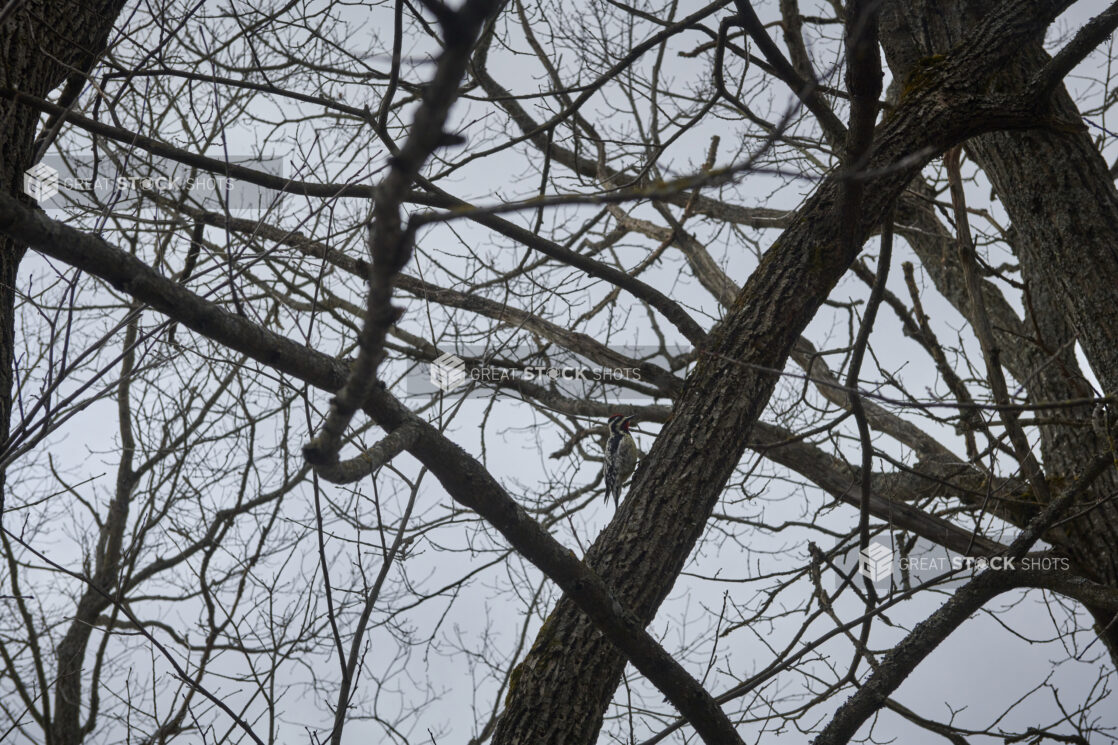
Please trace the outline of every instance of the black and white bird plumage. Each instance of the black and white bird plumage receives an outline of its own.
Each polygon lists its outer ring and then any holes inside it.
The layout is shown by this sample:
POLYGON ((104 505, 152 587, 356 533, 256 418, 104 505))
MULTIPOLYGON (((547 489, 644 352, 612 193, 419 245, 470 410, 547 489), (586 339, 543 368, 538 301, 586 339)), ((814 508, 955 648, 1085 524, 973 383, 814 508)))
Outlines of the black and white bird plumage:
POLYGON ((613 414, 609 420, 605 452, 605 475, 606 497, 613 496, 615 506, 619 504, 622 488, 635 469, 638 457, 638 450, 635 442, 629 431, 630 424, 635 417, 618 414, 613 414))

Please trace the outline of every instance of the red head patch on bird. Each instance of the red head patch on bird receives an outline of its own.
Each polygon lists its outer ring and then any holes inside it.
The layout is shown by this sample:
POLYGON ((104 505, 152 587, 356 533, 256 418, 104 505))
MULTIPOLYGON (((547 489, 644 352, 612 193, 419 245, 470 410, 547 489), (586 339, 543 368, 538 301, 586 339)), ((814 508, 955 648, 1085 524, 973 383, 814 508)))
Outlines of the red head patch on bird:
POLYGON ((632 421, 636 418, 635 415, 625 415, 618 413, 610 416, 608 421, 610 430, 619 430, 628 432, 632 421))

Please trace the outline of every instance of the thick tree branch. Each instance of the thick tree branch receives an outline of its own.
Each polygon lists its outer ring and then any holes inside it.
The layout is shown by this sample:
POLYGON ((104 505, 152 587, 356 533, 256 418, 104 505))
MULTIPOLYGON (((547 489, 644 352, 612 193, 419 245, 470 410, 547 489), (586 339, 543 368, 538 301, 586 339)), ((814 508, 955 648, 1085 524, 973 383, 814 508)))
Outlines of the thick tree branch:
MULTIPOLYGON (((985 570, 961 588, 937 611, 919 624, 887 654, 880 664, 854 695, 843 704, 817 738, 812 745, 845 745, 915 668, 975 612, 1000 593, 1026 585, 1016 571, 985 570)), ((1070 504, 1080 497, 1105 470, 1113 465, 1112 455, 1106 454, 1094 459, 1075 485, 1050 503, 1011 544, 1005 557, 1010 560, 1019 560, 1070 504)), ((1113 593, 1084 593, 1092 604, 1101 599, 1097 594, 1105 595, 1109 603, 1113 603, 1113 593)), ((1069 591, 1084 587, 1086 583, 1082 581, 1065 585, 1069 591)))
MULTIPOLYGON (((1118 266, 1112 238, 1118 231, 1118 195, 1107 166, 1076 105, 1062 85, 1038 102, 1039 109, 1059 124, 1020 131, 991 133, 969 140, 966 153, 977 164, 1013 223, 1004 239, 1016 256, 1025 288, 1026 318, 1022 324, 986 282, 984 294, 1004 363, 1032 400, 1076 400, 1093 387, 1081 372, 1073 340, 1078 341, 1105 391, 1118 390, 1118 338, 1113 287, 1118 286, 1118 266)), ((949 5, 921 0, 887 3, 884 18, 888 18, 887 53, 896 77, 903 78, 923 60, 950 49, 982 13, 997 5, 995 0, 975 0, 949 5)), ((1118 488, 1118 474, 1108 472, 1085 498, 1079 518, 1063 526, 1069 540, 1064 546, 1084 575, 1114 585, 1118 582, 1118 559, 1111 547, 1118 544, 1118 505, 1112 498, 1118 488)), ((1064 421, 1041 423, 1039 431, 1046 475, 1051 483, 1067 483, 1100 448, 1109 447, 1108 437, 1085 425, 1091 407, 1082 406, 1067 409, 1064 421)), ((990 70, 989 89, 1028 96, 1036 75, 1052 62, 1039 39, 1027 44, 1012 63, 990 70)), ((923 240, 919 231, 913 235, 925 267, 943 293, 956 304, 962 282, 946 240, 923 240)), ((1096 614, 1097 627, 1113 658, 1118 661, 1118 628, 1111 613, 1096 614)), ((930 234, 945 232, 934 222, 926 222, 930 234)))
POLYGON ((1030 85, 1031 93, 1041 100, 1048 99, 1071 70, 1118 28, 1118 1, 1081 27, 1071 41, 1060 50, 1034 77, 1030 85))
MULTIPOLYGON (((613 207, 610 214, 625 228, 661 241, 673 241, 683 253, 693 273, 703 287, 726 309, 732 306, 741 288, 721 269, 698 239, 680 225, 669 228, 629 215, 620 207, 613 207)), ((953 453, 918 427, 872 401, 863 400, 863 407, 871 426, 913 449, 922 461, 959 462, 953 453)), ((826 400, 849 410, 851 390, 840 382, 811 342, 805 337, 800 337, 792 348, 791 357, 826 400)))
MULTIPOLYGON (((408 423, 420 432, 408 451, 431 470, 455 500, 478 513, 506 537, 513 547, 561 587, 611 643, 662 691, 708 743, 741 742, 729 720, 701 685, 648 634, 644 623, 618 600, 599 575, 562 546, 515 502, 485 468, 426 421, 418 418, 385 390, 373 389, 363 408, 381 426, 392 432, 408 423)), ((204 299, 159 274, 138 259, 94 236, 86 235, 27 208, 5 194, 0 194, 0 232, 16 237, 39 252, 65 262, 102 279, 202 335, 323 390, 338 390, 349 374, 346 364, 263 328, 204 299)))
MULTIPOLYGON (((845 228, 849 255, 855 255, 860 250, 862 234, 859 229, 864 195, 864 181, 853 177, 863 165, 869 155, 877 113, 877 102, 882 86, 882 74, 878 42, 878 1, 874 0, 851 0, 848 4, 845 24, 846 84, 851 96, 851 106, 844 158, 844 169, 848 177, 843 186, 839 202, 839 214, 845 228)), ((850 407, 857 425, 861 450, 861 488, 863 496, 858 525, 860 550, 867 550, 870 539, 870 501, 872 497, 872 473, 873 451, 869 424, 858 389, 859 375, 879 307, 883 298, 891 261, 893 230, 893 208, 889 206, 883 224, 878 270, 854 344, 848 369, 846 384, 850 392, 850 407)), ((872 616, 867 614, 848 674, 851 679, 855 675, 869 638, 872 616)), ((872 610, 878 599, 871 578, 865 577, 866 611, 872 610)))

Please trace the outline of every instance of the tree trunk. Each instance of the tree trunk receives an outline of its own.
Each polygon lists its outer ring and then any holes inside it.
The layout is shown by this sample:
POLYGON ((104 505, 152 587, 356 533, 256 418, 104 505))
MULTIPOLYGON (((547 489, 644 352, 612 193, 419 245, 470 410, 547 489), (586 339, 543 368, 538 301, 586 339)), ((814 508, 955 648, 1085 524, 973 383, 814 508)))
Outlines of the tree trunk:
MULTIPOLYGON (((1053 96, 1051 112, 1068 126, 994 132, 968 140, 967 150, 989 178, 1013 222, 1013 242, 1025 283, 1028 315, 1024 327, 1025 339, 999 339, 1012 374, 1026 387, 1030 401, 1054 401, 1091 396, 1091 386, 1080 371, 1073 349, 1077 335, 1107 394, 1118 391, 1118 245, 1118 195, 1105 163, 1086 131, 1077 108, 1061 84, 1053 96)), ((947 3, 930 0, 899 0, 887 4, 882 13, 882 41, 895 76, 903 77, 919 59, 951 49, 992 4, 987 0, 947 3)), ((1075 509, 1086 515, 1065 526, 1069 536, 1063 547, 1086 577, 1118 587, 1118 505, 1107 498, 1118 491, 1118 475, 1112 469, 1098 479, 1075 509)), ((1061 410, 1061 418, 1081 418, 1082 426, 1048 425, 1040 427, 1042 455, 1049 480, 1058 487, 1068 484, 1104 446, 1090 425, 1091 408, 1061 410)), ((1012 95, 1049 60, 1039 41, 1030 42, 1014 62, 999 69, 990 81, 994 90, 1012 95)), ((1118 623, 1111 624, 1114 614, 1092 611, 1113 659, 1118 663, 1118 623)))
MULTIPOLYGON (((749 434, 775 386, 775 377, 761 369, 783 368, 791 347, 854 258, 855 252, 917 171, 935 154, 967 137, 1002 126, 1022 126, 1031 116, 1023 110, 1015 113, 1011 102, 990 103, 971 71, 1004 64, 1024 42, 1039 36, 1061 4, 1010 2, 976 27, 973 41, 939 62, 919 90, 914 90, 877 130, 867 171, 877 174, 866 181, 861 223, 854 226, 855 250, 851 250, 837 207, 844 179, 832 173, 803 205, 789 227, 771 247, 704 348, 672 415, 636 474, 628 499, 587 553, 586 560, 615 591, 617 599, 648 624, 675 581, 740 458, 749 434)), ((594 742, 626 662, 564 596, 552 612, 510 684, 506 710, 494 734, 494 745, 594 742)))

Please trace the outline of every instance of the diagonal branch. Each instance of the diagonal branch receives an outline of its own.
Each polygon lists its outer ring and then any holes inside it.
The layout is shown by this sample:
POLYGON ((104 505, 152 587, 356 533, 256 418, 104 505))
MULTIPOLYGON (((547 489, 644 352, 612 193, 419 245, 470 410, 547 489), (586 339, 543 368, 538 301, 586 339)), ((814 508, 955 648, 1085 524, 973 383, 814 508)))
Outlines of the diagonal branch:
POLYGON ((840 142, 847 137, 846 128, 819 94, 815 81, 807 81, 801 78, 793 66, 784 56, 768 34, 753 8, 750 0, 735 0, 735 6, 743 25, 778 77, 790 87, 796 95, 815 116, 822 127, 826 136, 833 141, 840 142))
MULTIPOLYGON (((679 391, 683 380, 655 363, 625 356, 589 335, 559 325, 523 309, 488 298, 480 294, 443 287, 402 272, 394 277, 394 286, 421 300, 469 311, 515 327, 519 327, 541 336, 606 367, 640 369, 642 381, 650 382, 666 393, 679 391)), ((369 264, 323 242, 308 238, 300 233, 255 220, 236 218, 177 205, 178 210, 200 222, 258 237, 294 248, 305 255, 316 257, 357 277, 368 277, 369 264)))
MULTIPOLYGON (((589 276, 599 278, 624 290, 658 310, 695 346, 702 346, 707 338, 707 333, 679 304, 655 288, 620 270, 602 263, 547 239, 527 229, 493 214, 480 213, 471 217, 474 221, 553 259, 583 271, 589 276)), ((449 209, 462 209, 470 207, 468 203, 432 185, 428 185, 438 196, 445 200, 445 206, 449 209)))
MULTIPOLYGON (((392 432, 408 424, 420 432, 408 451, 430 469, 453 499, 489 521, 525 557, 560 587, 613 645, 672 702, 707 743, 741 743, 733 726, 709 693, 645 631, 645 622, 619 601, 601 577, 561 544, 512 499, 482 465, 426 421, 419 418, 385 390, 374 388, 362 407, 379 425, 392 432)), ((338 390, 348 376, 346 364, 261 327, 202 298, 128 254, 104 241, 47 218, 41 211, 31 211, 10 196, 0 193, 0 231, 16 238, 38 251, 97 276, 191 329, 227 347, 324 390, 338 390)))
MULTIPOLYGON (((906 637, 888 653, 874 672, 864 683, 836 712, 828 724, 814 741, 812 745, 846 745, 865 721, 876 712, 914 669, 975 612, 997 595, 1029 584, 1014 571, 991 570, 984 571, 961 588, 937 611, 914 627, 906 637)), ((1019 560, 1069 505, 1082 496, 1093 482, 1113 463, 1112 453, 1106 453, 1095 458, 1073 487, 1049 504, 1011 544, 1006 556, 1007 561, 1019 560)), ((1064 586, 1067 591, 1094 584, 1081 579, 1064 586)), ((1091 604, 1099 604, 1106 593, 1095 592, 1086 596, 1091 604)))
POLYGON ((1118 28, 1118 1, 1083 26, 1071 41, 1060 50, 1034 77, 1030 85, 1032 94, 1042 101, 1048 99, 1071 70, 1118 28))

